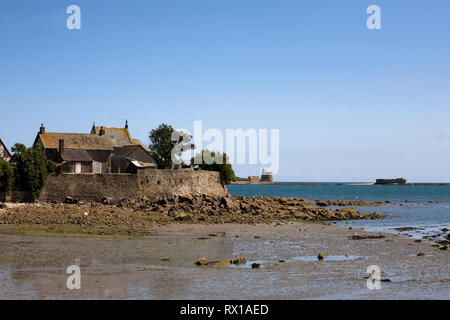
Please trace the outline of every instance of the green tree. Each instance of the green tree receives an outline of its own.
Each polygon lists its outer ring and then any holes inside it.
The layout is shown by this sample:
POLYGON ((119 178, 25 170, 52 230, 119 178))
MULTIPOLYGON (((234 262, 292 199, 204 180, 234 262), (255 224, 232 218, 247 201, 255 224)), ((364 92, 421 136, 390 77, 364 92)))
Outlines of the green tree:
POLYGON ((12 149, 13 154, 10 161, 14 164, 15 185, 21 190, 30 192, 34 199, 38 197, 45 183, 47 175, 47 161, 43 149, 40 145, 36 145, 30 148, 26 148, 23 144, 16 143, 12 149))
POLYGON ((192 138, 191 136, 181 131, 175 131, 172 126, 166 124, 162 124, 157 128, 150 131, 149 136, 151 142, 149 146, 151 154, 159 169, 171 169, 173 164, 174 159, 181 164, 181 153, 195 147, 191 142, 192 138))
POLYGON ((13 168, 8 162, 4 161, 0 161, 0 192, 5 192, 8 194, 10 193, 14 180, 14 170, 13 168))
POLYGON ((48 175, 52 174, 57 173, 58 170, 57 163, 51 160, 46 160, 46 167, 47 173, 48 175))
POLYGON ((216 171, 220 172, 221 183, 225 184, 229 184, 233 181, 236 181, 236 176, 228 157, 226 153, 214 152, 207 150, 202 150, 202 153, 197 155, 191 159, 191 165, 198 165, 200 169, 205 170, 212 171, 216 171))

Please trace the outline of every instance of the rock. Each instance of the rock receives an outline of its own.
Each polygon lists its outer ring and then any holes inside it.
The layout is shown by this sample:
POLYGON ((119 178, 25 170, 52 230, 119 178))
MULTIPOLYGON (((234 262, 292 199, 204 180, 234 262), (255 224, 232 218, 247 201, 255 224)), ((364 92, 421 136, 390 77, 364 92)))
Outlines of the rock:
POLYGON ((385 203, 390 204, 393 202, 390 200, 386 200, 385 203))
POLYGON ((441 250, 445 251, 450 250, 450 245, 448 244, 446 245, 445 245, 441 247, 440 246, 440 250, 441 250))
POLYGON ((158 205, 164 205, 168 204, 168 202, 166 198, 160 198, 162 199, 158 199, 157 202, 158 205))
POLYGON ((325 256, 323 252, 319 253, 317 257, 319 261, 322 261, 323 260, 325 256))
POLYGON ((114 199, 111 197, 105 197, 102 199, 102 203, 106 205, 109 205, 113 203, 114 199))
POLYGON ((231 198, 232 197, 222 197, 220 201, 220 202, 225 208, 230 209, 234 208, 235 206, 235 204, 231 198))
POLYGON ((206 257, 202 257, 198 259, 197 259, 194 264, 200 266, 208 265, 209 262, 207 258, 206 257))
POLYGON ((316 205, 320 207, 325 207, 329 205, 325 202, 316 202, 316 205))
POLYGON ((69 204, 78 204, 79 202, 78 200, 73 198, 70 196, 66 196, 65 199, 64 203, 69 204))
POLYGON ((193 204, 194 200, 193 202, 194 197, 193 196, 188 194, 189 195, 180 196, 178 197, 178 201, 181 203, 186 202, 190 204, 193 204))
POLYGON ((247 260, 245 257, 242 257, 232 260, 232 263, 236 265, 245 264, 246 264, 247 260))
POLYGON ((423 253, 418 253, 417 256, 424 256, 427 254, 423 253))
POLYGON ((230 261, 228 260, 222 260, 218 262, 213 265, 214 267, 221 268, 225 268, 230 266, 230 261))
POLYGON ((373 239, 381 239, 386 237, 382 235, 354 235, 347 237, 351 240, 356 240, 373 239))
POLYGON ((173 218, 177 221, 182 221, 187 219, 188 215, 185 213, 181 211, 174 211, 176 212, 172 213, 173 218))
POLYGON ((256 269, 260 268, 261 264, 257 263, 252 263, 252 268, 254 269, 256 269))
POLYGON ((413 227, 399 227, 397 228, 393 228, 397 231, 401 232, 415 230, 419 228, 413 227))
POLYGON ((450 241, 450 234, 447 234, 445 237, 446 239, 450 241))

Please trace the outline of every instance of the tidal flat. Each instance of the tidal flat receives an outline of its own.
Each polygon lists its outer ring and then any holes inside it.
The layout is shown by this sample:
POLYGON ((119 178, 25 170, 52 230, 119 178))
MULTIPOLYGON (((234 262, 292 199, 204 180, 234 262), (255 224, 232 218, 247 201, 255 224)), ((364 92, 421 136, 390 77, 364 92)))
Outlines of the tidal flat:
POLYGON ((370 233, 358 228, 330 225, 320 222, 295 222, 263 224, 189 224, 175 223, 138 229, 95 228, 59 225, 53 226, 0 225, 0 299, 450 299, 450 251, 438 250, 429 239, 419 242, 404 236, 387 233, 370 233), (69 290, 65 284, 69 275, 65 272, 70 265, 79 265, 81 274, 81 289, 69 290), (202 256, 211 261, 233 260, 245 256, 246 264, 215 267, 211 264, 199 267, 193 263, 202 256), (381 273, 381 288, 373 291, 367 287, 367 268, 373 265, 379 266, 381 273), (322 252, 324 260, 315 259, 322 252), (251 268, 256 263, 260 268, 251 268))

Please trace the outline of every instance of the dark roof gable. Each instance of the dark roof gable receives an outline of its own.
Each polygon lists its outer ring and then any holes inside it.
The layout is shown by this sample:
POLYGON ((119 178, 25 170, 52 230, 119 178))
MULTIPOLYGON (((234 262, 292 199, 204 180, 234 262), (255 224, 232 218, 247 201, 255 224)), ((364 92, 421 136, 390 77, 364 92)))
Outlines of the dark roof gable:
POLYGON ((0 159, 3 159, 9 161, 9 160, 11 157, 11 155, 8 149, 1 139, 0 140, 0 149, 2 149, 0 153, 0 159))

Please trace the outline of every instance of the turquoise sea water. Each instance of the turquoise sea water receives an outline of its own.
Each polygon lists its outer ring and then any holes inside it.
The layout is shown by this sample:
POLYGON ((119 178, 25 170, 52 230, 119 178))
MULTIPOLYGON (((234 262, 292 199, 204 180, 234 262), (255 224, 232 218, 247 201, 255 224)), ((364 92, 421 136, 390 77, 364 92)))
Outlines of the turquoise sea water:
POLYGON ((232 195, 255 196, 276 196, 298 198, 303 198, 311 200, 362 200, 370 202, 390 200, 394 203, 376 207, 356 207, 363 212, 376 212, 387 215, 386 219, 380 220, 363 220, 338 222, 339 225, 362 227, 369 231, 393 232, 398 233, 394 228, 405 227, 413 227, 418 229, 402 232, 417 238, 427 235, 440 233, 443 228, 450 229, 450 186, 379 186, 331 185, 230 185, 226 187, 232 195), (408 202, 404 200, 415 200, 415 202, 408 202))

